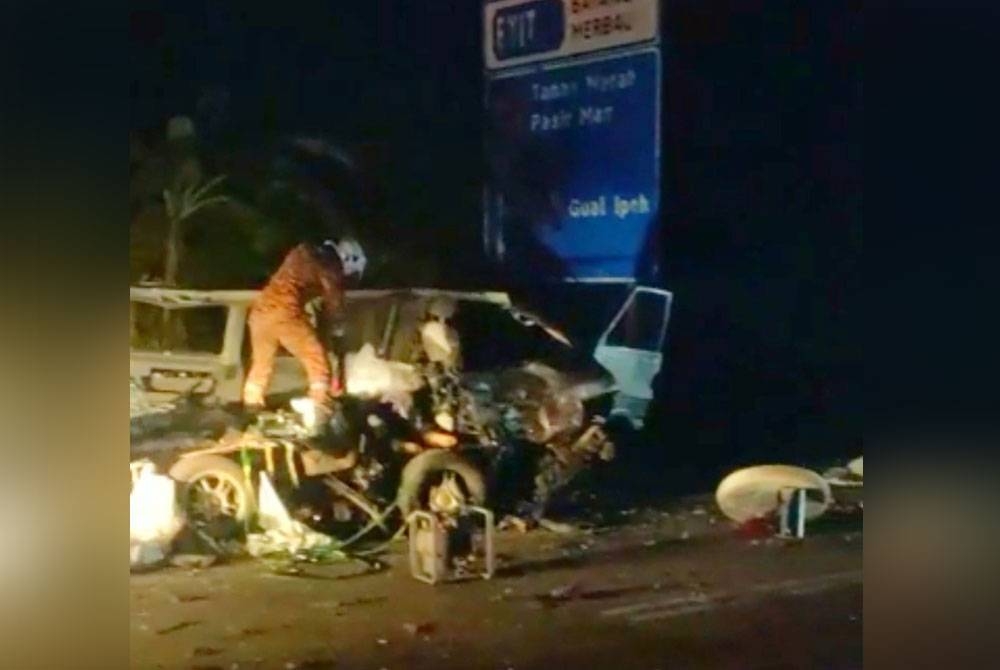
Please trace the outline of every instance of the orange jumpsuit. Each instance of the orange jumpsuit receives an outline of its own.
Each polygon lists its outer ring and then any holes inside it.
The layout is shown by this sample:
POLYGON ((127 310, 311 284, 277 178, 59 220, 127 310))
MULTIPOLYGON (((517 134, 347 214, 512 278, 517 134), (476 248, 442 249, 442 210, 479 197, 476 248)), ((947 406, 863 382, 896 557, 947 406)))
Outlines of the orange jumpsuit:
POLYGON ((299 360, 305 368, 309 383, 309 397, 319 404, 328 405, 331 372, 326 350, 310 322, 305 307, 313 299, 320 298, 322 302, 322 322, 329 323, 343 302, 343 271, 338 259, 324 261, 308 244, 301 244, 289 252, 280 266, 267 283, 252 306, 248 318, 252 351, 252 362, 243 391, 243 403, 250 406, 262 407, 279 346, 283 347, 299 360))

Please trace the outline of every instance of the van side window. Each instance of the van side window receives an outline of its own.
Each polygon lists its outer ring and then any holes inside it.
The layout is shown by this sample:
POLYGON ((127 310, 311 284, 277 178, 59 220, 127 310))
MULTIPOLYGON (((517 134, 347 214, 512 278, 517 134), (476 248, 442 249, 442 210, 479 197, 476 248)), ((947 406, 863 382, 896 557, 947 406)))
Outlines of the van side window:
POLYGON ((637 291, 631 298, 626 309, 607 337, 607 345, 610 346, 655 351, 660 351, 665 333, 666 310, 668 303, 662 295, 646 291, 637 291))
POLYGON ((227 308, 220 306, 207 306, 168 310, 147 303, 130 302, 130 348, 152 351, 165 351, 211 353, 218 354, 222 351, 227 313, 227 308))

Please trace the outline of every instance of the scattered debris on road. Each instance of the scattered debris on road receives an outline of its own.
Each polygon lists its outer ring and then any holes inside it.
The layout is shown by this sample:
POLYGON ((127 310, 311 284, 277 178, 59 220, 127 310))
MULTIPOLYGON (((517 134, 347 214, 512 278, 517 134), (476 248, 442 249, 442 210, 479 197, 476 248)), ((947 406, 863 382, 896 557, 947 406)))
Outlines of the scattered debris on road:
POLYGON ((194 620, 190 621, 182 621, 178 623, 156 631, 156 635, 163 635, 168 634, 194 626, 199 625, 201 621, 194 620))
POLYGON ((512 515, 506 515, 497 525, 497 531, 503 531, 512 529, 524 534, 530 529, 531 522, 524 518, 512 515))
POLYGON ((223 650, 216 648, 203 646, 199 646, 194 648, 192 652, 192 656, 196 657, 207 656, 212 656, 220 654, 223 650))
POLYGON ((257 558, 279 554, 294 556, 301 555, 317 550, 322 551, 335 549, 336 541, 331 537, 313 530, 293 518, 276 493, 267 473, 261 471, 258 492, 258 523, 264 532, 247 534, 247 550, 250 555, 257 558))
POLYGON ((206 601, 209 599, 207 596, 199 594, 193 594, 189 595, 173 595, 171 599, 176 603, 182 603, 195 602, 206 601))
POLYGON ((559 522, 544 517, 538 520, 538 526, 553 533, 562 534, 570 534, 578 530, 576 527, 570 524, 559 522))
POLYGON ((436 626, 433 622, 416 623, 408 622, 403 624, 404 631, 413 636, 422 635, 429 635, 436 631, 436 626))

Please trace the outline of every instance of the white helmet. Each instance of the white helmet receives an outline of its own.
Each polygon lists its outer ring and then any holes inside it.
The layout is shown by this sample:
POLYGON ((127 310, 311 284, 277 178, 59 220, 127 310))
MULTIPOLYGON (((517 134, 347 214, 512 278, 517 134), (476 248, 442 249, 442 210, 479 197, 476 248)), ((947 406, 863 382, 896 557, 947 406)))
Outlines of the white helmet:
POLYGON ((341 262, 345 276, 355 275, 362 276, 367 263, 367 258, 360 244, 354 238, 344 238, 336 242, 329 240, 324 242, 324 247, 332 247, 335 251, 341 262))

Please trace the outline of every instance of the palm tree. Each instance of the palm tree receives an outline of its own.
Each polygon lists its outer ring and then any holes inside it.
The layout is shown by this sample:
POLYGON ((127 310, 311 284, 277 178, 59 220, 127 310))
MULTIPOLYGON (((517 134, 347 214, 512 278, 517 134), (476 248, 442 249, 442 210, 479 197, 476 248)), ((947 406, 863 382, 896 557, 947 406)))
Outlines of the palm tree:
MULTIPOLYGON (((204 208, 229 202, 229 196, 221 194, 212 194, 213 190, 224 181, 226 175, 220 175, 202 184, 193 183, 185 187, 176 184, 174 188, 164 188, 163 197, 168 226, 165 244, 164 285, 168 287, 177 287, 183 254, 184 222, 204 208)), ((167 339, 168 343, 176 345, 185 341, 186 337, 182 322, 171 319, 171 310, 163 310, 163 332, 167 339)))
POLYGON ((184 188, 164 189, 163 197, 168 224, 168 229, 165 246, 164 284, 169 287, 177 287, 180 266, 183 254, 183 222, 205 207, 230 202, 229 196, 221 194, 211 195, 212 191, 226 179, 225 175, 220 175, 201 185, 193 184, 184 188))

